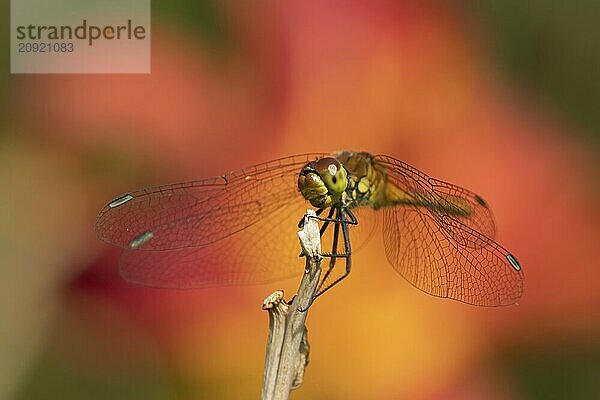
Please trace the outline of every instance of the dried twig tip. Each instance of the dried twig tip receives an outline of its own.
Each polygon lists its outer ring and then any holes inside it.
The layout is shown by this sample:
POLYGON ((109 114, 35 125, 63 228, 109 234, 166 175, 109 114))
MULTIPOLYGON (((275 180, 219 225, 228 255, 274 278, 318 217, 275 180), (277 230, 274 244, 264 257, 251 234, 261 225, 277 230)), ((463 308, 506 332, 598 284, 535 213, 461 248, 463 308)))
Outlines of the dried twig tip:
POLYGON ((316 217, 314 210, 308 209, 306 214, 304 217, 304 225, 302 230, 298 232, 298 234, 304 254, 310 257, 320 257, 321 249, 320 233, 317 219, 311 217, 316 217))
POLYGON ((283 290, 278 290, 269 295, 263 302, 262 310, 267 310, 277 306, 281 301, 286 302, 283 300, 284 294, 283 290))

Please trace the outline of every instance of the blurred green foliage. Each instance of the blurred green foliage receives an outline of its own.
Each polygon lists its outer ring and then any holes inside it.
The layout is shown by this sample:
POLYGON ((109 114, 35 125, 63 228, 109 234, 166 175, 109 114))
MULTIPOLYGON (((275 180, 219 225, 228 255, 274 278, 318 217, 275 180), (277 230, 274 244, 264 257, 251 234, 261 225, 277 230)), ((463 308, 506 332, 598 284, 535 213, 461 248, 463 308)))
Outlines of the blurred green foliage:
POLYGON ((152 14, 154 23, 169 22, 173 22, 178 25, 182 24, 191 32, 196 34, 197 38, 201 40, 209 49, 216 50, 221 50, 226 49, 232 44, 232 34, 228 24, 225 12, 220 8, 218 1, 208 0, 201 0, 192 2, 183 0, 174 0, 170 1, 152 1, 152 14))
POLYGON ((148 372, 144 373, 142 368, 139 370, 103 375, 97 372, 87 374, 83 371, 51 357, 47 353, 33 368, 28 379, 24 380, 20 393, 16 395, 17 400, 77 399, 96 400, 158 400, 174 398, 175 389, 167 377, 155 372, 148 372))
POLYGON ((468 2, 468 7, 474 10, 484 28, 489 34, 487 38, 495 48, 498 63, 505 69, 516 85, 536 95, 552 109, 557 110, 572 123, 578 124, 600 140, 600 114, 597 109, 600 102, 600 39, 598 35, 598 26, 600 19, 600 2, 592 0, 564 2, 541 0, 484 0, 480 2, 468 2))
POLYGON ((585 399, 600 398, 600 354, 599 349, 591 349, 587 347, 577 348, 571 344, 564 346, 559 343, 554 343, 554 346, 540 348, 523 346, 503 358, 503 364, 510 371, 507 372, 516 383, 524 399, 544 399, 548 400, 569 399, 585 399))

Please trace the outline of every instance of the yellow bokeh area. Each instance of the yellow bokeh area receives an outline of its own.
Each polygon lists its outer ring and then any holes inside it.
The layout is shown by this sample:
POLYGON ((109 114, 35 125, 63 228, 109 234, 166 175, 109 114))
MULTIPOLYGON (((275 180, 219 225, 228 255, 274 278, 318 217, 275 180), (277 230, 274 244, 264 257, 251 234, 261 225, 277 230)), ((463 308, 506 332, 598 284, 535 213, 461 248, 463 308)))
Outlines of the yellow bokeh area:
MULTIPOLYGON (((580 61, 599 66, 592 43, 588 49, 574 33, 587 31, 589 13, 563 9, 549 10, 545 2, 506 2, 506 8, 484 0, 478 6, 460 2, 385 1, 369 2, 255 2, 206 0, 194 2, 152 2, 151 74, 94 74, 12 75, 2 68, 0 164, 0 399, 244 399, 260 397, 269 317, 261 308, 263 299, 279 288, 291 299, 300 279, 245 286, 178 290, 128 285, 118 273, 120 250, 97 240, 93 227, 97 212, 115 196, 144 187, 205 178, 289 155, 349 149, 393 156, 439 179, 473 190, 484 198, 494 212, 498 241, 520 260, 525 276, 525 293, 517 305, 495 308, 477 307, 428 295, 409 284, 387 261, 381 231, 381 214, 373 238, 354 253, 351 275, 321 297, 310 308, 307 323, 311 351, 303 385, 290 396, 295 399, 598 399, 600 368, 600 192, 598 141, 594 91, 600 69, 588 72, 580 61)), ((225 260, 245 252, 251 244, 268 255, 246 259, 246 272, 259 271, 267 260, 302 273, 303 261, 293 249, 299 213, 275 222, 291 226, 289 238, 258 232, 253 243, 231 240, 225 260)), ((362 241, 377 212, 358 212, 360 228, 350 228, 351 239, 362 241)))

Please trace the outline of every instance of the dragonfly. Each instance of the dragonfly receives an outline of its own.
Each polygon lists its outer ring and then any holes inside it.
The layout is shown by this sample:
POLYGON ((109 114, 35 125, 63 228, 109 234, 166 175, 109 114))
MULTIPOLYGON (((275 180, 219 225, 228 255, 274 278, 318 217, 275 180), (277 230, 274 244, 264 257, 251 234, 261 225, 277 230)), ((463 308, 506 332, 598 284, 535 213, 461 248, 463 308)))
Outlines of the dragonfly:
POLYGON ((316 218, 321 221, 322 238, 329 232, 327 263, 315 297, 330 289, 350 274, 353 255, 351 233, 362 245, 381 230, 387 260, 399 274, 415 287, 431 295, 479 306, 501 306, 515 304, 522 296, 524 278, 522 268, 516 257, 495 241, 496 230, 492 212, 484 199, 471 191, 431 177, 406 163, 387 155, 373 155, 366 152, 340 151, 332 153, 305 153, 277 159, 215 177, 189 182, 152 187, 124 194, 111 201, 100 211, 95 224, 96 235, 103 241, 123 249, 119 264, 120 273, 125 280, 133 284, 165 288, 203 288, 233 285, 258 284, 287 279, 305 272, 285 260, 298 255, 298 243, 287 238, 296 237, 298 217, 306 213, 307 203, 316 208, 316 218), (344 267, 335 279, 330 275, 340 263, 344 267))

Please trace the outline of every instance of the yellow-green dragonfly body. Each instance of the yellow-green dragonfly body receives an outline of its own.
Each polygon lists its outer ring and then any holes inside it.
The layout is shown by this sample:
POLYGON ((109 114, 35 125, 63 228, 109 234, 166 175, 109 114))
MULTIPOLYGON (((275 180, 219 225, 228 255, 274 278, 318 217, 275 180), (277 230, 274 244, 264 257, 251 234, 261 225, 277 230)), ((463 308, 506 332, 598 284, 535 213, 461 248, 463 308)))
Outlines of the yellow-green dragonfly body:
POLYGON ((335 227, 329 269, 333 269, 336 259, 344 258, 347 274, 350 270, 350 236, 354 231, 353 224, 376 226, 368 220, 381 217, 386 257, 393 267, 414 286, 432 295, 450 298, 471 304, 493 306, 513 304, 520 299, 523 288, 523 273, 517 259, 494 240, 495 226, 487 203, 473 192, 436 179, 392 157, 361 152, 342 151, 333 154, 313 153, 282 158, 216 177, 197 181, 149 188, 123 195, 112 201, 101 210, 96 223, 96 231, 100 239, 124 249, 120 264, 121 275, 130 282, 157 287, 191 288, 268 282, 301 274, 303 269, 287 261, 297 256, 296 221, 306 212, 307 201, 321 213, 329 213, 323 220, 323 232, 328 224, 335 227), (343 253, 338 252, 337 236, 340 231, 345 245, 343 253))

